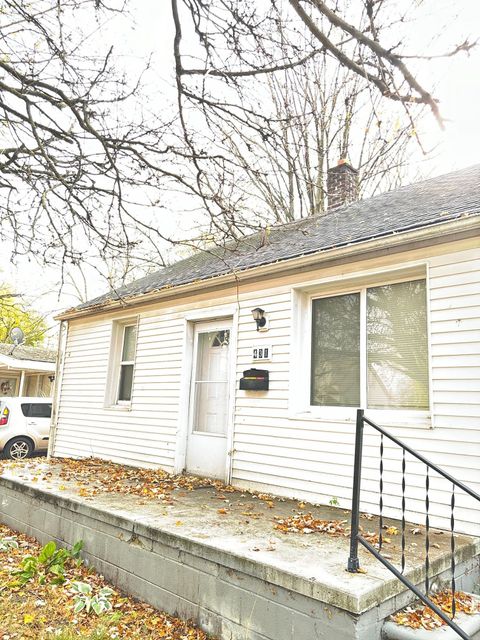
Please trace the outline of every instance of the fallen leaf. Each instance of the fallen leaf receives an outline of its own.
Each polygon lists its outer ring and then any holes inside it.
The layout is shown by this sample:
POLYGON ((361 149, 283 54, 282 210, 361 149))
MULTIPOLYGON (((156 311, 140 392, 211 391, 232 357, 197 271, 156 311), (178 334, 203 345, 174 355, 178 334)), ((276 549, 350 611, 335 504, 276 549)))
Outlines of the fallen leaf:
POLYGON ((385 530, 386 528, 386 533, 389 535, 397 535, 399 534, 399 530, 394 526, 384 526, 385 530))
MULTIPOLYGON (((445 625, 444 621, 438 616, 428 607, 423 605, 415 607, 409 607, 393 615, 391 619, 398 624, 415 629, 421 629, 432 630, 445 625)), ((476 614, 480 612, 480 605, 473 599, 471 595, 463 592, 455 591, 455 601, 457 613, 462 612, 468 615, 476 614)), ((432 602, 438 606, 446 615, 451 615, 452 611, 452 590, 445 590, 438 593, 430 595, 432 602)))
POLYGON ((300 533, 304 534, 319 533, 324 533, 332 535, 341 536, 345 534, 344 521, 332 520, 324 520, 315 518, 312 513, 300 514, 283 518, 274 518, 275 523, 274 528, 285 533, 300 533))

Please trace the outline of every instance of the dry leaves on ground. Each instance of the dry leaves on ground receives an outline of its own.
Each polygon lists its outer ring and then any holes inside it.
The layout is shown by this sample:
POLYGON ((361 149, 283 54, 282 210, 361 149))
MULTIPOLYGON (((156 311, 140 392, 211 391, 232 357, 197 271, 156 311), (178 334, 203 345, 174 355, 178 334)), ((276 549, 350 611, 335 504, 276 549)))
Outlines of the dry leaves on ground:
MULTIPOLYGON (((224 493, 232 492, 236 490, 216 480, 188 475, 174 475, 160 469, 149 469, 139 468, 123 465, 92 457, 83 459, 61 458, 54 458, 42 464, 43 468, 47 464, 52 467, 52 471, 41 470, 42 480, 48 481, 53 479, 54 474, 64 482, 74 483, 80 495, 84 497, 92 497, 106 492, 133 495, 145 498, 156 499, 168 504, 173 503, 172 491, 179 489, 189 491, 200 488, 211 487, 224 493)), ((59 489, 66 489, 66 485, 60 485, 59 489)))
MULTIPOLYGON (((240 489, 214 479, 194 476, 186 474, 172 474, 160 469, 150 469, 133 467, 91 457, 82 459, 64 458, 55 458, 39 463, 38 476, 33 461, 28 462, 31 481, 36 482, 39 478, 47 483, 61 480, 56 489, 63 491, 74 489, 80 496, 89 499, 105 493, 113 493, 136 496, 145 501, 154 500, 170 506, 175 503, 174 491, 178 490, 177 496, 185 496, 190 491, 197 489, 210 488, 217 492, 215 497, 229 504, 228 494, 239 492, 261 502, 268 509, 274 509, 276 502, 281 502, 286 499, 249 489, 240 489)), ((25 461, 0 463, 0 475, 3 468, 22 469, 25 461)), ((227 515, 228 511, 219 510, 218 514, 227 515)))
POLYGON ((28 554, 37 555, 41 547, 35 539, 12 531, 4 525, 0 525, 0 540, 13 535, 19 548, 12 548, 0 553, 0 640, 45 640, 55 636, 59 630, 75 631, 75 637, 95 637, 90 635, 101 627, 105 634, 100 637, 127 640, 208 640, 208 635, 187 622, 163 613, 146 604, 124 596, 115 589, 112 596, 113 614, 105 614, 101 616, 89 615, 84 612, 74 614, 73 607, 74 602, 70 590, 72 581, 81 581, 90 584, 95 592, 108 585, 103 577, 84 566, 76 566, 73 562, 68 568, 65 575, 67 581, 64 585, 40 584, 38 580, 32 580, 22 586, 11 587, 12 571, 18 568, 22 559, 28 554))
MULTIPOLYGON (((133 467, 97 458, 91 457, 82 459, 64 458, 53 458, 38 465, 38 476, 34 467, 29 469, 33 481, 40 479, 46 482, 60 480, 57 489, 62 491, 73 489, 81 496, 89 499, 105 493, 115 493, 136 496, 144 501, 155 500, 167 505, 172 505, 176 502, 173 493, 177 490, 177 497, 184 496, 189 492, 197 489, 210 488, 216 491, 215 498, 224 501, 226 506, 217 509, 218 516, 235 516, 236 511, 228 496, 237 491, 243 496, 247 495, 263 504, 265 508, 274 509, 276 504, 286 499, 253 490, 237 488, 214 479, 182 474, 175 475, 160 469, 150 469, 133 467)), ((330 520, 317 518, 311 512, 305 513, 298 512, 294 515, 283 518, 275 518, 274 528, 285 533, 322 533, 338 536, 348 536, 350 531, 346 527, 347 520, 330 520)), ((254 519, 260 518, 262 514, 254 512, 253 506, 238 502, 241 508, 240 515, 254 519)), ((359 528, 363 537, 378 548, 379 544, 379 534, 359 528)), ((22 463, 7 463, 0 466, 0 474, 3 466, 22 469, 22 463)), ((398 535, 398 528, 391 526, 386 528, 385 534, 398 535)), ((362 519, 373 520, 372 514, 362 514, 362 519)), ((392 541, 384 535, 382 544, 388 544, 392 541)), ((299 502, 298 507, 304 509, 306 502, 299 502)))
MULTIPOLYGON (((410 607, 392 616, 391 619, 397 624, 415 629, 423 629, 430 630, 446 625, 444 621, 427 606, 419 606, 417 607, 410 607)), ((457 613, 461 612, 472 615, 480 612, 480 605, 471 595, 459 591, 455 591, 455 604, 457 613)), ((452 590, 445 590, 429 596, 431 599, 446 615, 451 616, 452 612, 452 590)))
MULTIPOLYGON (((212 488, 219 493, 218 498, 223 499, 227 498, 224 494, 240 491, 262 501, 269 508, 274 508, 275 500, 283 500, 267 494, 252 490, 239 489, 215 479, 194 476, 186 474, 172 474, 160 469, 151 469, 132 467, 97 458, 92 457, 83 459, 63 458, 53 458, 40 464, 43 468, 38 472, 42 480, 47 481, 53 480, 55 476, 65 483, 72 483, 81 497, 92 497, 106 492, 133 495, 146 499, 154 499, 166 504, 173 504, 175 498, 171 495, 174 490, 190 491, 205 488, 212 488), (53 471, 45 471, 45 465, 51 466, 53 471)), ((16 468, 19 463, 6 463, 9 467, 16 468)), ((57 489, 62 490, 69 488, 64 484, 60 484, 57 489)), ((35 475, 31 480, 35 481, 39 479, 35 475)), ((0 474, 3 467, 0 463, 0 474)))
POLYGON ((58 465, 60 469, 59 474, 61 478, 67 481, 76 481, 81 483, 89 495, 96 495, 105 491, 116 493, 130 494, 144 497, 164 499, 171 502, 171 492, 177 489, 181 489, 189 491, 199 488, 212 487, 226 491, 235 491, 232 487, 225 486, 220 481, 188 475, 174 475, 160 469, 152 469, 136 468, 93 458, 78 460, 62 458, 64 459, 51 459, 51 465, 58 465))
MULTIPOLYGON (((321 533, 336 536, 341 536, 346 537, 350 535, 349 528, 346 527, 348 520, 328 520, 315 518, 311 512, 298 514, 284 518, 274 518, 275 523, 274 528, 285 533, 299 533, 306 534, 321 533)), ((363 537, 374 546, 379 547, 379 537, 378 533, 370 531, 365 531, 360 526, 360 531, 363 537)), ((390 544, 392 539, 382 536, 382 544, 390 544)), ((398 532, 393 526, 390 530, 395 534, 394 529, 398 532)))
POLYGON ((324 520, 315 518, 311 512, 305 514, 301 513, 285 518, 274 518, 276 523, 274 528, 285 533, 300 533, 304 534, 319 533, 324 533, 332 535, 341 536, 345 535, 345 525, 347 521, 331 520, 324 520))

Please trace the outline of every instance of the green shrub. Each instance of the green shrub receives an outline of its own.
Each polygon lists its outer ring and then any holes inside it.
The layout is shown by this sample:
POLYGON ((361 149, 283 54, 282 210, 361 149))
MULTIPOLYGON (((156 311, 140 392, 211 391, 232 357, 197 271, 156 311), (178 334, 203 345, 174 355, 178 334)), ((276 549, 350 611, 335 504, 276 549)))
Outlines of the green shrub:
POLYGON ((17 541, 15 537, 11 536, 6 536, 8 537, 0 538, 0 552, 4 552, 9 550, 12 549, 18 549, 19 546, 17 541))
POLYGON ((98 591, 98 593, 94 595, 93 590, 90 584, 83 582, 73 582, 71 590, 75 595, 74 612, 78 613, 85 609, 87 614, 93 611, 98 615, 100 615, 112 609, 112 605, 109 599, 113 594, 113 590, 107 587, 104 587, 98 591))
POLYGON ((70 561, 75 561, 77 565, 82 563, 79 558, 81 550, 83 546, 83 542, 79 541, 69 550, 57 547, 55 541, 50 541, 41 549, 38 556, 30 555, 25 556, 21 562, 21 568, 12 572, 15 577, 13 585, 20 586, 24 585, 30 581, 38 578, 39 584, 44 584, 48 582, 52 584, 63 584, 65 581, 65 572, 70 561))

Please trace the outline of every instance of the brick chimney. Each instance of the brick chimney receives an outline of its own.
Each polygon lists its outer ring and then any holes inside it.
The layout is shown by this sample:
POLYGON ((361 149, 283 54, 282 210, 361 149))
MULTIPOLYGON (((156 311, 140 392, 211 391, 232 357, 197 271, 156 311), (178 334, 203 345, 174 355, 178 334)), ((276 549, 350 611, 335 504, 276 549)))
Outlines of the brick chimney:
POLYGON ((329 169, 327 175, 328 212, 342 207, 354 202, 358 199, 358 171, 351 166, 345 159, 341 159, 336 166, 329 169))

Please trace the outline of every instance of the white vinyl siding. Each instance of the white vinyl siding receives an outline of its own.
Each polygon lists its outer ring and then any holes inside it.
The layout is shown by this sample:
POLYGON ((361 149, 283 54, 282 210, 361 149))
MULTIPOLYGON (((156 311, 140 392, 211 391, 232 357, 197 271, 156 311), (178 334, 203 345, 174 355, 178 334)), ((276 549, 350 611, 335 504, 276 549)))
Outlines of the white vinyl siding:
MULTIPOLYGON (((353 466, 355 408, 343 419, 298 414, 291 391, 303 379, 308 387, 310 362, 299 359, 296 348, 300 325, 293 305, 292 286, 303 287, 301 276, 251 293, 244 290, 221 301, 238 307, 235 408, 232 450, 232 484, 320 503, 337 498, 344 509, 350 507, 353 466), (252 365, 270 371, 270 390, 265 392, 247 392, 238 390, 238 379, 252 365), (252 346, 272 345, 272 362, 252 364, 252 346), (269 325, 268 332, 258 333, 250 311, 257 306, 265 310, 269 325)), ((112 316, 70 322, 61 395, 55 456, 99 456, 130 464, 174 468, 177 434, 181 418, 182 372, 185 344, 185 319, 192 310, 200 310, 208 318, 207 306, 216 302, 211 295, 211 302, 181 300, 177 307, 158 304, 157 311, 140 312, 131 411, 109 410, 103 408, 112 316)), ((432 413, 428 423, 416 424, 414 417, 408 426, 385 425, 390 432, 479 492, 480 486, 480 250, 472 249, 430 258, 426 261, 430 340, 430 401, 432 413)), ((363 510, 378 512, 379 439, 367 428, 364 450, 363 510)), ((396 516, 399 512, 401 489, 401 462, 398 448, 385 445, 385 511, 396 516)), ((424 517, 424 467, 407 458, 407 518, 420 522, 424 517)), ((431 511, 433 523, 448 526, 450 486, 431 474, 431 511)), ((480 534, 477 506, 456 492, 458 530, 480 534)), ((388 258, 393 269, 402 267, 401 259, 388 258)), ((309 278, 322 278, 318 271, 309 278)), ((348 275, 345 265, 341 273, 348 275)))
POLYGON ((97 456, 132 465, 160 466, 173 470, 179 407, 178 403, 181 374, 181 360, 184 332, 183 318, 165 314, 161 316, 143 317, 139 321, 132 402, 130 409, 105 408, 104 401, 108 370, 112 325, 112 319, 103 317, 85 322, 71 323, 68 334, 54 455, 79 457, 97 456))

